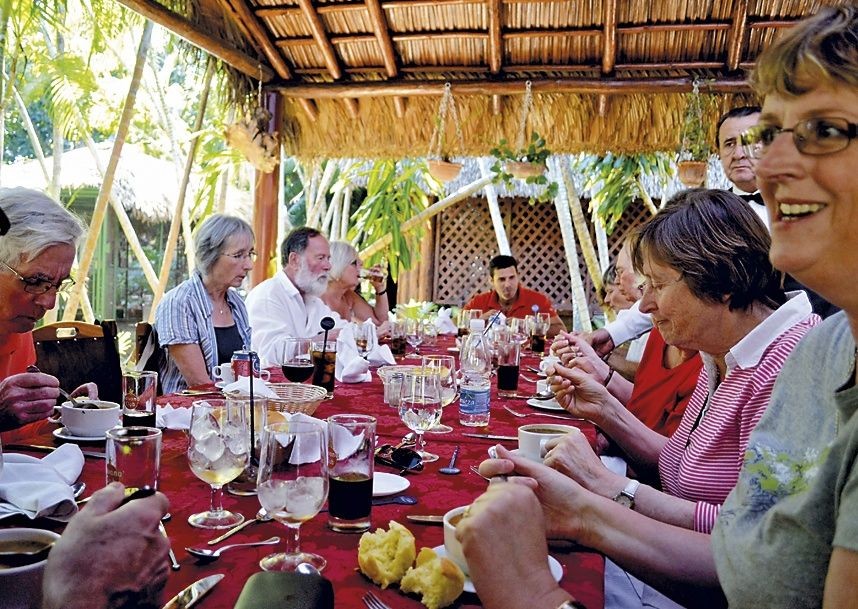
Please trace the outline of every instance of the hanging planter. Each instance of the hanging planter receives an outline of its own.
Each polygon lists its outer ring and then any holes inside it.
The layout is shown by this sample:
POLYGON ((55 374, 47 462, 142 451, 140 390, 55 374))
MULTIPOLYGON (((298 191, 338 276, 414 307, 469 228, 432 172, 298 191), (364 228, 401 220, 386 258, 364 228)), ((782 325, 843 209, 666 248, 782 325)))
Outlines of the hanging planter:
POLYGON ((678 162, 678 177, 682 184, 690 188, 703 186, 707 174, 708 164, 704 161, 693 161, 687 160, 678 162))
POLYGON ((457 134, 461 155, 464 156, 464 145, 461 127, 450 83, 446 83, 444 93, 440 102, 438 114, 435 120, 435 127, 430 140, 429 151, 427 155, 427 172, 439 182, 448 182, 457 178, 464 166, 460 163, 450 161, 448 156, 443 153, 444 145, 447 113, 450 114, 457 134))
POLYGON ((270 112, 263 107, 261 79, 258 86, 258 106, 254 111, 252 115, 248 114, 245 118, 228 126, 225 131, 225 138, 228 145, 240 151, 251 164, 259 171, 263 173, 271 173, 278 165, 280 158, 280 152, 278 132, 268 132, 268 126, 272 118, 270 112))
POLYGON ((519 161, 509 161, 503 164, 504 170, 515 178, 524 180, 541 176, 546 172, 546 166, 542 163, 538 163, 519 161))
POLYGON ((703 186, 707 177, 708 160, 713 151, 710 143, 709 132, 710 123, 708 113, 711 103, 700 94, 700 79, 695 79, 692 92, 688 97, 680 133, 680 144, 678 160, 679 178, 686 187, 696 187, 703 186))

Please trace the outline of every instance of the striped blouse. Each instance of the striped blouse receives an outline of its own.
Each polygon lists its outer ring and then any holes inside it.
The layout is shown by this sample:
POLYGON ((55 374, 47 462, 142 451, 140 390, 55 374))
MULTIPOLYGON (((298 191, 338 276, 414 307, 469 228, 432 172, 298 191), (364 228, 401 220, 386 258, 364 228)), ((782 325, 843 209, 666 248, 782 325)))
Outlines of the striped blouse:
POLYGON ((716 386, 717 371, 713 358, 703 353, 704 366, 680 424, 663 448, 659 457, 659 472, 664 492, 696 503, 693 527, 695 531, 709 533, 713 527, 721 505, 736 484, 750 434, 767 407, 774 382, 789 354, 809 329, 821 321, 812 311, 804 292, 798 292, 731 349, 726 356, 727 372, 722 382, 716 386))

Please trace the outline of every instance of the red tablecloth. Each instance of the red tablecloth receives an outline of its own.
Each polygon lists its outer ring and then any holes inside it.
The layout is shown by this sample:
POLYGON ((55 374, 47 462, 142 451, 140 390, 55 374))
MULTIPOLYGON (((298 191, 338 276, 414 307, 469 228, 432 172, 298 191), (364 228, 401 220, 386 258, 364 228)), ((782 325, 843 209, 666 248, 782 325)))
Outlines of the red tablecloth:
MULTIPOLYGON (((387 505, 374 507, 372 514, 373 527, 387 527, 388 521, 395 520, 407 526, 415 536, 419 547, 444 544, 441 526, 414 524, 405 519, 406 514, 441 514, 454 507, 467 504, 484 491, 486 482, 468 470, 470 465, 476 465, 486 457, 486 450, 494 441, 462 437, 463 432, 481 432, 515 436, 517 427, 526 419, 517 419, 502 408, 504 403, 521 412, 541 412, 526 405, 523 400, 499 400, 493 386, 491 422, 487 428, 466 428, 458 424, 455 403, 444 412, 443 421, 455 429, 449 434, 427 434, 427 449, 440 455, 440 460, 425 465, 424 472, 407 475, 411 485, 406 492, 419 498, 414 506, 387 505), (438 474, 438 468, 447 463, 456 444, 461 446, 459 461, 462 475, 446 476, 438 474)), ((275 550, 282 551, 280 546, 238 549, 227 552, 216 562, 200 566, 183 548, 202 544, 219 534, 190 527, 186 520, 189 514, 208 508, 209 486, 195 477, 189 469, 186 458, 187 436, 182 431, 164 431, 159 488, 170 498, 172 519, 167 526, 174 550, 182 566, 181 570, 170 574, 165 599, 199 578, 220 572, 226 576, 200 604, 201 609, 231 609, 247 579, 258 570, 258 560, 275 550)), ((323 574, 333 582, 337 608, 364 608, 360 598, 366 590, 373 590, 392 607, 417 609, 422 606, 415 597, 402 595, 396 588, 381 590, 357 572, 357 547, 360 535, 334 533, 325 527, 325 515, 321 514, 301 527, 301 548, 324 555, 329 563, 323 574)), ((380 441, 396 443, 407 431, 394 410, 383 404, 381 382, 374 373, 372 383, 354 384, 337 384, 334 398, 323 402, 314 415, 320 418, 343 412, 368 413, 377 417, 380 441)), ((603 607, 603 558, 594 552, 551 549, 564 568, 563 586, 590 609, 603 607)), ((276 534, 285 540, 290 531, 275 522, 253 524, 224 543, 265 539, 276 534)), ((224 493, 224 506, 252 518, 260 507, 256 497, 237 497, 224 493)), ((104 461, 87 458, 82 478, 92 490, 104 486, 104 461)), ((477 596, 465 593, 455 606, 480 606, 477 596)), ((195 398, 166 396, 159 401, 188 406, 195 398)), ((441 339, 436 347, 423 347, 426 352, 442 352, 453 342, 441 339)), ((31 438, 29 442, 48 443, 53 437, 43 435, 31 438)), ((581 424, 582 429, 592 440, 595 431, 590 424, 581 424)), ((548 418, 532 416, 526 422, 555 422, 548 418)), ((528 393, 534 386, 522 379, 519 388, 528 393)), ((527 353, 522 364, 534 365, 538 360, 527 353)), ((273 380, 283 379, 279 370, 272 370, 273 380)), ((379 471, 394 471, 379 464, 379 471)))

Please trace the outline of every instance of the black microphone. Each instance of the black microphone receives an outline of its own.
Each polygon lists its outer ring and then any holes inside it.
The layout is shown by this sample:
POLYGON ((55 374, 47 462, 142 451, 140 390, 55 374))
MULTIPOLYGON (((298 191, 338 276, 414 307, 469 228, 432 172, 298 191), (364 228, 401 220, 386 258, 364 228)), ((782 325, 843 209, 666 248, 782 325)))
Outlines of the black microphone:
POLYGON ((327 332, 327 331, 334 328, 335 324, 334 320, 330 317, 326 316, 321 319, 320 323, 320 327, 327 332))

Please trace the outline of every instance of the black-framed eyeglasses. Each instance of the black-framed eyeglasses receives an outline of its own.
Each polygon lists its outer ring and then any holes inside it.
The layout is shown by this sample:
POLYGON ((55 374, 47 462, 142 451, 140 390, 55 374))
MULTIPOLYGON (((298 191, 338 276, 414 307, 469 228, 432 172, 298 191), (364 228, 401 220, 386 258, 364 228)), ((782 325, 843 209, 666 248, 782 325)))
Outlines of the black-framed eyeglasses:
POLYGON ((799 152, 806 155, 817 156, 835 153, 843 150, 848 147, 849 143, 858 136, 858 125, 841 118, 818 117, 798 122, 791 128, 782 128, 771 125, 760 124, 750 128, 742 133, 740 137, 743 148, 747 156, 756 159, 762 158, 766 153, 776 137, 782 133, 791 133, 795 145, 799 152))
POLYGON ((404 470, 423 470, 422 456, 414 450, 403 446, 397 447, 388 444, 384 444, 376 449, 375 458, 377 462, 404 470))
POLYGON ((252 261, 255 261, 257 257, 257 252, 252 249, 248 251, 242 251, 231 253, 225 253, 222 255, 232 258, 236 260, 249 259, 252 261))
POLYGON ((49 280, 37 277, 23 277, 20 273, 4 262, 1 264, 14 274, 19 281, 23 284, 23 288, 27 293, 38 295, 46 293, 52 289, 59 293, 66 293, 75 285, 75 281, 71 278, 67 278, 57 283, 55 283, 49 280))

